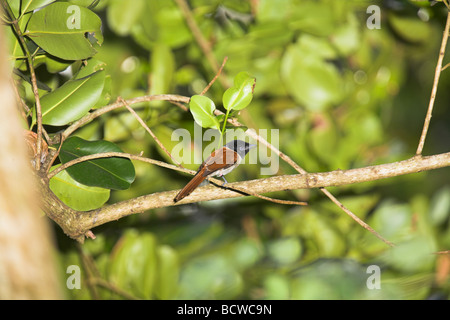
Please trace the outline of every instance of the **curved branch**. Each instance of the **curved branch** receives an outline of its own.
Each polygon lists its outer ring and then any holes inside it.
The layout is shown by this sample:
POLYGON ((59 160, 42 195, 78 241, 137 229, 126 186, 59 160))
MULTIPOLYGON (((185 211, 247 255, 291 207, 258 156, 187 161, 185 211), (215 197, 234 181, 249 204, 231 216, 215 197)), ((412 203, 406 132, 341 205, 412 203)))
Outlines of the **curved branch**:
MULTIPOLYGON (((80 119, 75 122, 64 131, 62 135, 63 140, 67 139, 74 131, 98 117, 104 114, 113 110, 125 106, 121 101, 116 101, 116 102, 96 110, 86 115, 80 119)), ((143 96, 131 99, 124 101, 129 105, 130 105, 142 102, 155 101, 162 101, 176 102, 189 103, 190 99, 189 97, 177 95, 167 94, 157 95, 143 96)))

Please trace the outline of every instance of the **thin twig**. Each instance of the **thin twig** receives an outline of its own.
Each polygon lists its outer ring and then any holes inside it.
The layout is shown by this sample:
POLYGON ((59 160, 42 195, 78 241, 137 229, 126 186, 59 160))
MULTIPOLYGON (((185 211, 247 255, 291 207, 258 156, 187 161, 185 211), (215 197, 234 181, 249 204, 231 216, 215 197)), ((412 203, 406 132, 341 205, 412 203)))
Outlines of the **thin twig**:
POLYGON ((33 60, 32 56, 29 51, 20 27, 17 19, 15 19, 14 14, 11 9, 7 1, 2 1, 3 6, 5 10, 10 17, 13 28, 16 33, 19 40, 21 46, 25 54, 26 54, 28 66, 31 77, 31 81, 33 93, 35 98, 36 106, 37 133, 37 141, 35 163, 35 169, 39 171, 41 166, 42 140, 43 139, 42 134, 43 130, 42 119, 41 105, 40 100, 37 83, 37 80, 33 64, 33 60))
POLYGON ((90 278, 89 280, 90 284, 97 286, 103 287, 103 288, 108 290, 117 295, 121 296, 126 299, 131 300, 140 300, 140 299, 130 294, 124 290, 109 282, 101 278, 97 277, 95 278, 90 278))
POLYGON ((275 203, 287 205, 296 205, 305 206, 309 204, 306 202, 302 202, 289 200, 285 200, 268 197, 254 192, 247 189, 245 189, 234 186, 233 187, 221 186, 223 188, 228 189, 234 191, 238 191, 261 199, 264 200, 275 203))
MULTIPOLYGON (((77 228, 73 232, 68 234, 72 237, 76 238, 87 230, 114 220, 136 213, 145 212, 152 209, 211 200, 235 198, 244 196, 241 191, 236 192, 231 188, 247 189, 257 193, 263 193, 287 190, 320 188, 334 186, 340 186, 382 179, 441 168, 450 166, 450 152, 426 157, 413 157, 409 159, 397 162, 343 171, 339 170, 330 172, 313 173, 279 176, 233 183, 228 184, 228 189, 220 189, 214 186, 199 187, 188 197, 179 202, 174 203, 173 199, 179 190, 158 192, 119 202, 92 211, 76 213, 79 219, 76 223, 77 228), (94 222, 92 216, 97 216, 94 222)), ((67 219, 63 219, 66 210, 64 207, 61 220, 58 222, 67 233, 67 229, 64 229, 67 219)))
MULTIPOLYGON (((100 153, 84 156, 71 160, 55 169, 47 174, 47 178, 50 179, 52 178, 62 171, 76 164, 97 159, 106 158, 116 157, 127 158, 133 160, 137 160, 148 163, 190 174, 195 176, 196 171, 173 165, 160 161, 140 156, 127 153, 115 152, 107 152, 103 153, 100 153)), ((268 201, 282 204, 299 205, 306 205, 306 202, 301 202, 284 200, 276 199, 265 196, 260 195, 254 192, 245 189, 226 186, 222 188, 234 191, 243 193, 257 197, 268 201)), ((209 181, 215 184, 220 186, 222 181, 214 178, 210 178, 209 181)))
MULTIPOLYGON (((96 110, 86 115, 80 119, 75 122, 64 131, 61 138, 65 139, 78 129, 88 123, 100 116, 115 109, 123 107, 123 102, 116 102, 103 107, 96 110)), ((138 97, 126 100, 125 100, 128 105, 131 105, 142 102, 155 101, 163 101, 176 102, 189 103, 190 99, 189 97, 177 95, 165 94, 158 95, 153 95, 138 97)))
POLYGON ((447 41, 449 36, 450 22, 450 10, 447 14, 447 19, 445 27, 443 34, 439 55, 436 68, 435 73, 431 95, 427 112, 424 123, 423 129, 420 138, 417 150, 416 151, 416 155, 421 155, 423 150, 424 145, 427 134, 431 119, 439 81, 442 68, 442 64, 446 49, 447 41))
POLYGON ((117 98, 128 110, 138 121, 152 137, 159 146, 172 160, 175 163, 179 166, 181 166, 181 165, 172 155, 165 147, 162 143, 153 132, 146 124, 142 119, 127 103, 122 97, 117 98))
POLYGON ((183 104, 179 102, 173 101, 168 101, 171 103, 177 106, 184 111, 188 112, 187 111, 189 110, 188 107, 187 107, 183 104))
POLYGON ((213 79, 210 82, 203 90, 200 94, 200 95, 204 95, 214 83, 220 75, 228 59, 228 57, 225 57, 220 68, 217 72, 213 79))
MULTIPOLYGON (((290 157, 283 153, 259 135, 252 129, 248 129, 245 133, 257 141, 269 148, 279 156, 283 160, 301 174, 307 174, 307 171, 301 167, 294 161, 290 157)), ((319 188, 319 190, 327 196, 334 203, 340 208, 348 215, 359 224, 387 244, 393 246, 391 242, 385 239, 366 223, 360 219, 333 196, 329 191, 324 188, 319 188)), ((238 126, 243 126, 235 118, 231 124, 238 126)), ((217 110, 216 114, 224 114, 217 110)))
POLYGON ((47 167, 47 174, 48 174, 54 162, 60 153, 60 151, 62 147, 64 140, 63 142, 62 134, 60 137, 60 142, 57 150, 53 156, 47 167))
POLYGON ((334 203, 340 208, 348 215, 359 224, 364 228, 373 234, 378 238, 388 245, 392 247, 395 246, 394 244, 386 239, 385 239, 371 227, 347 208, 338 200, 326 189, 324 188, 320 188, 321 191, 334 203))
POLYGON ((99 276, 99 273, 91 256, 86 255, 81 244, 78 243, 76 247, 78 252, 78 254, 80 257, 81 263, 86 274, 87 286, 88 289, 91 295, 91 298, 96 299, 96 300, 100 298, 99 295, 97 288, 95 285, 91 284, 90 279, 94 278, 99 276))
MULTIPOLYGON (((206 40, 197 24, 189 6, 185 0, 175 0, 183 15, 185 19, 187 24, 193 35, 195 40, 199 46, 213 70, 217 74, 219 70, 219 66, 217 61, 214 55, 211 47, 208 41, 206 40)), ((223 87, 228 87, 228 83, 224 76, 218 79, 223 87)))
POLYGON ((80 157, 69 161, 63 164, 54 170, 48 173, 47 177, 50 179, 56 175, 60 172, 72 166, 82 162, 89 161, 97 159, 114 157, 127 158, 133 160, 137 160, 149 163, 174 170, 192 174, 195 174, 195 171, 183 168, 160 161, 132 154, 119 152, 106 152, 102 153, 99 153, 80 157))

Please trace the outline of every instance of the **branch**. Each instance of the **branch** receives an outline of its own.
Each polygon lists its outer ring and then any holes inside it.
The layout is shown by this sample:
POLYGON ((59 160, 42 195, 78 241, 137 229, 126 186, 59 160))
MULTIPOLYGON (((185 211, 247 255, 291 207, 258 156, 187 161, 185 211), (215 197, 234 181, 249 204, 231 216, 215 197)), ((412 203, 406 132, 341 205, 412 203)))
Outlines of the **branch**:
MULTIPOLYGON (((214 55, 211 47, 208 41, 206 40, 197 24, 191 11, 186 1, 187 0, 175 0, 183 15, 185 19, 187 24, 193 35, 195 40, 199 46, 212 68, 215 74, 219 74, 219 65, 214 55)), ((220 83, 224 88, 229 86, 225 78, 219 78, 220 83)))
POLYGON ((200 94, 200 95, 204 95, 214 83, 220 75, 228 59, 228 57, 225 57, 222 63, 222 64, 214 77, 210 82, 204 89, 200 94))
MULTIPOLYGON (((100 116, 115 109, 119 108, 123 106, 123 102, 116 102, 109 105, 105 106, 90 113, 75 122, 70 126, 66 129, 62 135, 63 140, 67 139, 71 134, 79 128, 90 122, 100 116)), ((189 103, 190 99, 189 97, 177 95, 165 94, 157 95, 144 96, 131 99, 125 100, 128 105, 131 105, 142 102, 155 101, 162 101, 176 102, 189 103)))
POLYGON ((145 162, 174 170, 178 170, 179 171, 188 173, 195 174, 195 171, 183 168, 160 161, 132 154, 119 152, 106 152, 102 153, 99 153, 80 157, 67 162, 58 167, 54 170, 48 173, 47 177, 49 180, 55 176, 62 171, 72 166, 82 162, 89 161, 97 159, 114 157, 127 158, 131 160, 136 160, 145 162))
MULTIPOLYGON (((340 208, 348 215, 359 224, 364 228, 369 231, 377 237, 390 246, 393 246, 393 243, 385 239, 371 227, 352 212, 347 208, 335 197, 327 190, 323 186, 318 189, 323 193, 334 203, 340 208)), ((283 160, 301 174, 307 174, 307 172, 288 156, 280 151, 267 141, 260 136, 253 130, 248 129, 245 133, 257 141, 269 148, 279 156, 283 160)), ((228 119, 229 123, 237 127, 243 126, 236 120, 238 119, 228 119)), ((222 112, 216 109, 214 114, 218 115, 223 114, 222 112)))
POLYGON ((445 53, 447 42, 449 36, 450 22, 450 11, 448 11, 447 18, 440 49, 437 65, 435 71, 434 80, 431 95, 427 112, 425 119, 423 128, 416 153, 416 155, 421 155, 422 153, 426 137, 430 123, 438 86, 440 76, 442 69, 442 64, 445 53))
MULTIPOLYGON (((160 161, 148 158, 127 153, 117 152, 107 152, 103 153, 99 153, 80 157, 67 162, 58 167, 54 170, 47 174, 48 181, 62 171, 72 166, 82 162, 98 159, 105 158, 118 157, 141 161, 167 168, 195 175, 196 171, 173 165, 160 161)), ((236 187, 232 188, 228 186, 221 185, 222 181, 214 178, 209 178, 208 180, 220 188, 232 190, 240 192, 244 195, 252 195, 261 199, 272 202, 281 204, 298 205, 307 205, 303 202, 275 199, 269 197, 263 196, 248 190, 243 189, 236 187)))
MULTIPOLYGON (((228 188, 218 188, 212 185, 197 188, 191 195, 174 204, 173 199, 180 190, 175 190, 155 193, 120 202, 87 212, 78 212, 63 205, 54 210, 52 219, 56 221, 69 236, 80 241, 84 238, 84 234, 92 228, 121 218, 132 214, 144 212, 153 209, 203 201, 241 197, 243 196, 242 192, 233 191, 234 188, 248 190, 258 194, 279 191, 331 187, 371 181, 450 166, 450 152, 426 157, 418 156, 403 161, 343 171, 339 170, 328 172, 277 176, 261 179, 227 184, 228 188)), ((50 201, 44 201, 48 206, 50 201)))
POLYGON ((118 101, 122 103, 127 109, 136 119, 141 125, 152 137, 159 146, 172 160, 175 163, 179 166, 181 166, 181 165, 172 155, 152 131, 141 118, 127 103, 122 97, 118 97, 118 101))

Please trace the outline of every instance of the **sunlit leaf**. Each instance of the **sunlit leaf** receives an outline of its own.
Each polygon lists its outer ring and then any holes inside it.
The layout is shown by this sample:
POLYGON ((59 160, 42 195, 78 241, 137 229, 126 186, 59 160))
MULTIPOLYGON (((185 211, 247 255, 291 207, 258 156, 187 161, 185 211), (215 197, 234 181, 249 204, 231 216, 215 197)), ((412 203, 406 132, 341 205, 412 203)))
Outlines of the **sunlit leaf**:
POLYGON ((223 104, 225 109, 230 110, 241 110, 248 106, 251 101, 253 97, 253 92, 256 80, 256 79, 245 72, 242 72, 235 76, 234 82, 234 86, 226 90, 223 96, 223 104))
POLYGON ((59 126, 67 124, 80 118, 86 114, 94 105, 100 97, 104 86, 105 78, 105 71, 100 71, 96 73, 84 78, 69 81, 65 83, 57 89, 41 98, 41 102, 42 120, 44 124, 59 126))
POLYGON ((100 44, 104 41, 101 29, 102 22, 96 14, 86 8, 65 2, 56 2, 34 13, 29 22, 25 34, 44 50, 57 57, 67 60, 72 60, 85 59, 92 56, 97 52, 93 46, 92 42, 100 44))
MULTIPOLYGON (((73 179, 64 169, 51 179, 49 183, 49 186, 53 193, 68 206, 76 210, 85 211, 96 209, 102 206, 109 198, 110 194, 110 190, 108 189, 87 186, 80 183, 73 179)), ((52 169, 59 167, 59 164, 52 169)))
POLYGON ((216 108, 213 101, 207 97, 198 95, 192 96, 189 104, 189 108, 195 120, 201 127, 206 128, 214 128, 220 130, 220 126, 219 122, 213 113, 216 108))
MULTIPOLYGON (((110 189, 128 189, 135 178, 135 171, 132 163, 128 158, 111 157, 82 162, 68 168, 67 171, 75 180, 85 185, 94 186, 110 189)), ((107 152, 123 152, 118 146, 111 142, 107 141, 87 141, 77 137, 72 137, 63 142, 59 157, 62 163, 66 163, 69 161, 83 156, 107 152)))

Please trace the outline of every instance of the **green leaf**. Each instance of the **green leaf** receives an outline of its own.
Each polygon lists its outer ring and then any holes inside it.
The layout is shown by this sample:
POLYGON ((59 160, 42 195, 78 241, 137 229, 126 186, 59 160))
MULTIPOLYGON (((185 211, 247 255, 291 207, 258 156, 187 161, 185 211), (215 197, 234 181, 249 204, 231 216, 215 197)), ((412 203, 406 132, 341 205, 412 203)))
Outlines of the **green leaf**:
POLYGON ((343 93, 342 81, 337 69, 331 64, 314 55, 305 55, 295 46, 289 46, 282 60, 281 73, 283 79, 287 90, 295 99, 310 111, 321 111, 337 103, 342 99, 343 93))
POLYGON ((86 77, 96 72, 104 70, 106 67, 106 63, 95 58, 91 58, 87 60, 87 64, 82 66, 78 71, 75 76, 74 79, 81 79, 86 77))
POLYGON ((253 93, 256 80, 255 78, 250 76, 247 72, 241 72, 234 78, 234 86, 226 90, 223 96, 223 105, 226 110, 241 110, 248 106, 251 101, 253 97, 253 93))
POLYGON ((450 214, 450 187, 446 186, 437 191, 433 196, 431 200, 429 215, 433 225, 438 225, 445 222, 448 218, 450 214))
POLYGON ((146 232, 139 234, 136 230, 132 230, 125 233, 114 248, 108 265, 109 279, 112 283, 125 290, 131 292, 136 296, 148 299, 152 298, 156 275, 157 267, 156 244, 156 240, 153 234, 146 232))
MULTIPOLYGON (((108 189, 87 186, 80 183, 75 180, 65 171, 61 171, 49 181, 49 187, 55 195, 68 206, 76 210, 85 211, 96 209, 102 206, 110 197, 110 190, 108 189)), ((54 170, 61 165, 58 165, 51 168, 54 170)))
MULTIPOLYGON (((135 177, 135 172, 133 164, 129 159, 116 157, 117 158, 104 158, 83 162, 67 168, 67 172, 77 181, 88 186, 95 186, 110 189, 123 190, 129 188, 135 177)), ((123 152, 118 146, 111 142, 107 141, 87 141, 77 137, 71 137, 64 142, 61 148, 59 157, 62 163, 66 163, 69 161, 83 156, 107 152, 123 152)))
POLYGON ((416 16, 403 16, 390 13, 388 16, 388 20, 390 25, 396 34, 400 36, 403 39, 410 42, 418 42, 426 43, 430 38, 431 29, 429 24, 421 20, 416 16))
POLYGON ((289 289, 290 279, 286 275, 274 274, 269 274, 264 280, 263 284, 265 293, 265 299, 271 300, 280 299, 289 299, 289 289))
POLYGON ((145 12, 145 0, 135 0, 131 3, 127 1, 117 0, 112 0, 108 6, 107 17, 108 25, 113 31, 119 35, 123 36, 128 35, 139 20, 141 16, 148 16, 145 12))
POLYGON ((101 30, 101 19, 94 13, 88 9, 83 7, 64 2, 56 2, 34 13, 30 20, 25 34, 44 50, 53 55, 66 60, 74 60, 85 59, 93 56, 96 52, 93 45, 96 41, 100 46, 103 41, 103 36, 101 30))
POLYGON ((44 6, 56 0, 9 0, 6 2, 8 2, 16 18, 20 15, 34 10, 44 6))
POLYGON ((390 265, 400 270, 417 273, 418 272, 431 271, 436 259, 436 255, 432 254, 437 249, 433 242, 429 240, 426 236, 420 235, 416 235, 408 239, 396 244, 396 246, 388 249, 383 255, 384 260, 390 265))
POLYGON ((178 287, 179 275, 180 270, 178 253, 174 249, 166 245, 157 247, 158 269, 158 275, 156 279, 155 292, 158 298, 162 300, 170 299, 170 298, 175 296, 178 287))
POLYGON ((74 61, 69 61, 58 58, 53 56, 49 54, 45 54, 44 59, 45 57, 45 63, 47 70, 51 73, 57 73, 62 71, 69 67, 73 62, 74 61))
MULTIPOLYGON (((151 64, 150 83, 151 85, 149 94, 152 95, 169 93, 171 88, 172 80, 174 75, 175 69, 175 59, 171 49, 166 45, 162 44, 158 44, 153 47, 151 58, 151 64)), ((165 103, 162 101, 156 101, 150 104, 156 107, 162 106, 165 103)))
POLYGON ((302 247, 300 242, 297 238, 293 237, 288 238, 280 239, 274 241, 269 244, 268 251, 270 257, 276 262, 280 264, 289 264, 294 262, 298 260, 302 253, 302 247))
MULTIPOLYGON (((95 58, 89 58, 87 65, 83 66, 78 72, 74 78, 74 79, 78 79, 83 78, 95 72, 100 71, 106 69, 107 65, 106 63, 95 58)), ((105 105, 110 101, 111 97, 111 76, 108 74, 106 74, 103 89, 100 95, 100 97, 97 101, 92 107, 92 109, 96 109, 105 105)))
POLYGON ((59 126, 65 125, 78 119, 85 115, 94 105, 99 99, 103 89, 105 80, 105 71, 100 71, 90 76, 76 80, 69 81, 57 89, 41 98, 42 119, 44 124, 59 126))
POLYGON ((214 128, 220 130, 220 124, 214 114, 214 110, 216 109, 215 105, 213 101, 207 97, 198 95, 191 96, 191 99, 189 105, 190 110, 195 120, 201 127, 206 128, 214 128))

